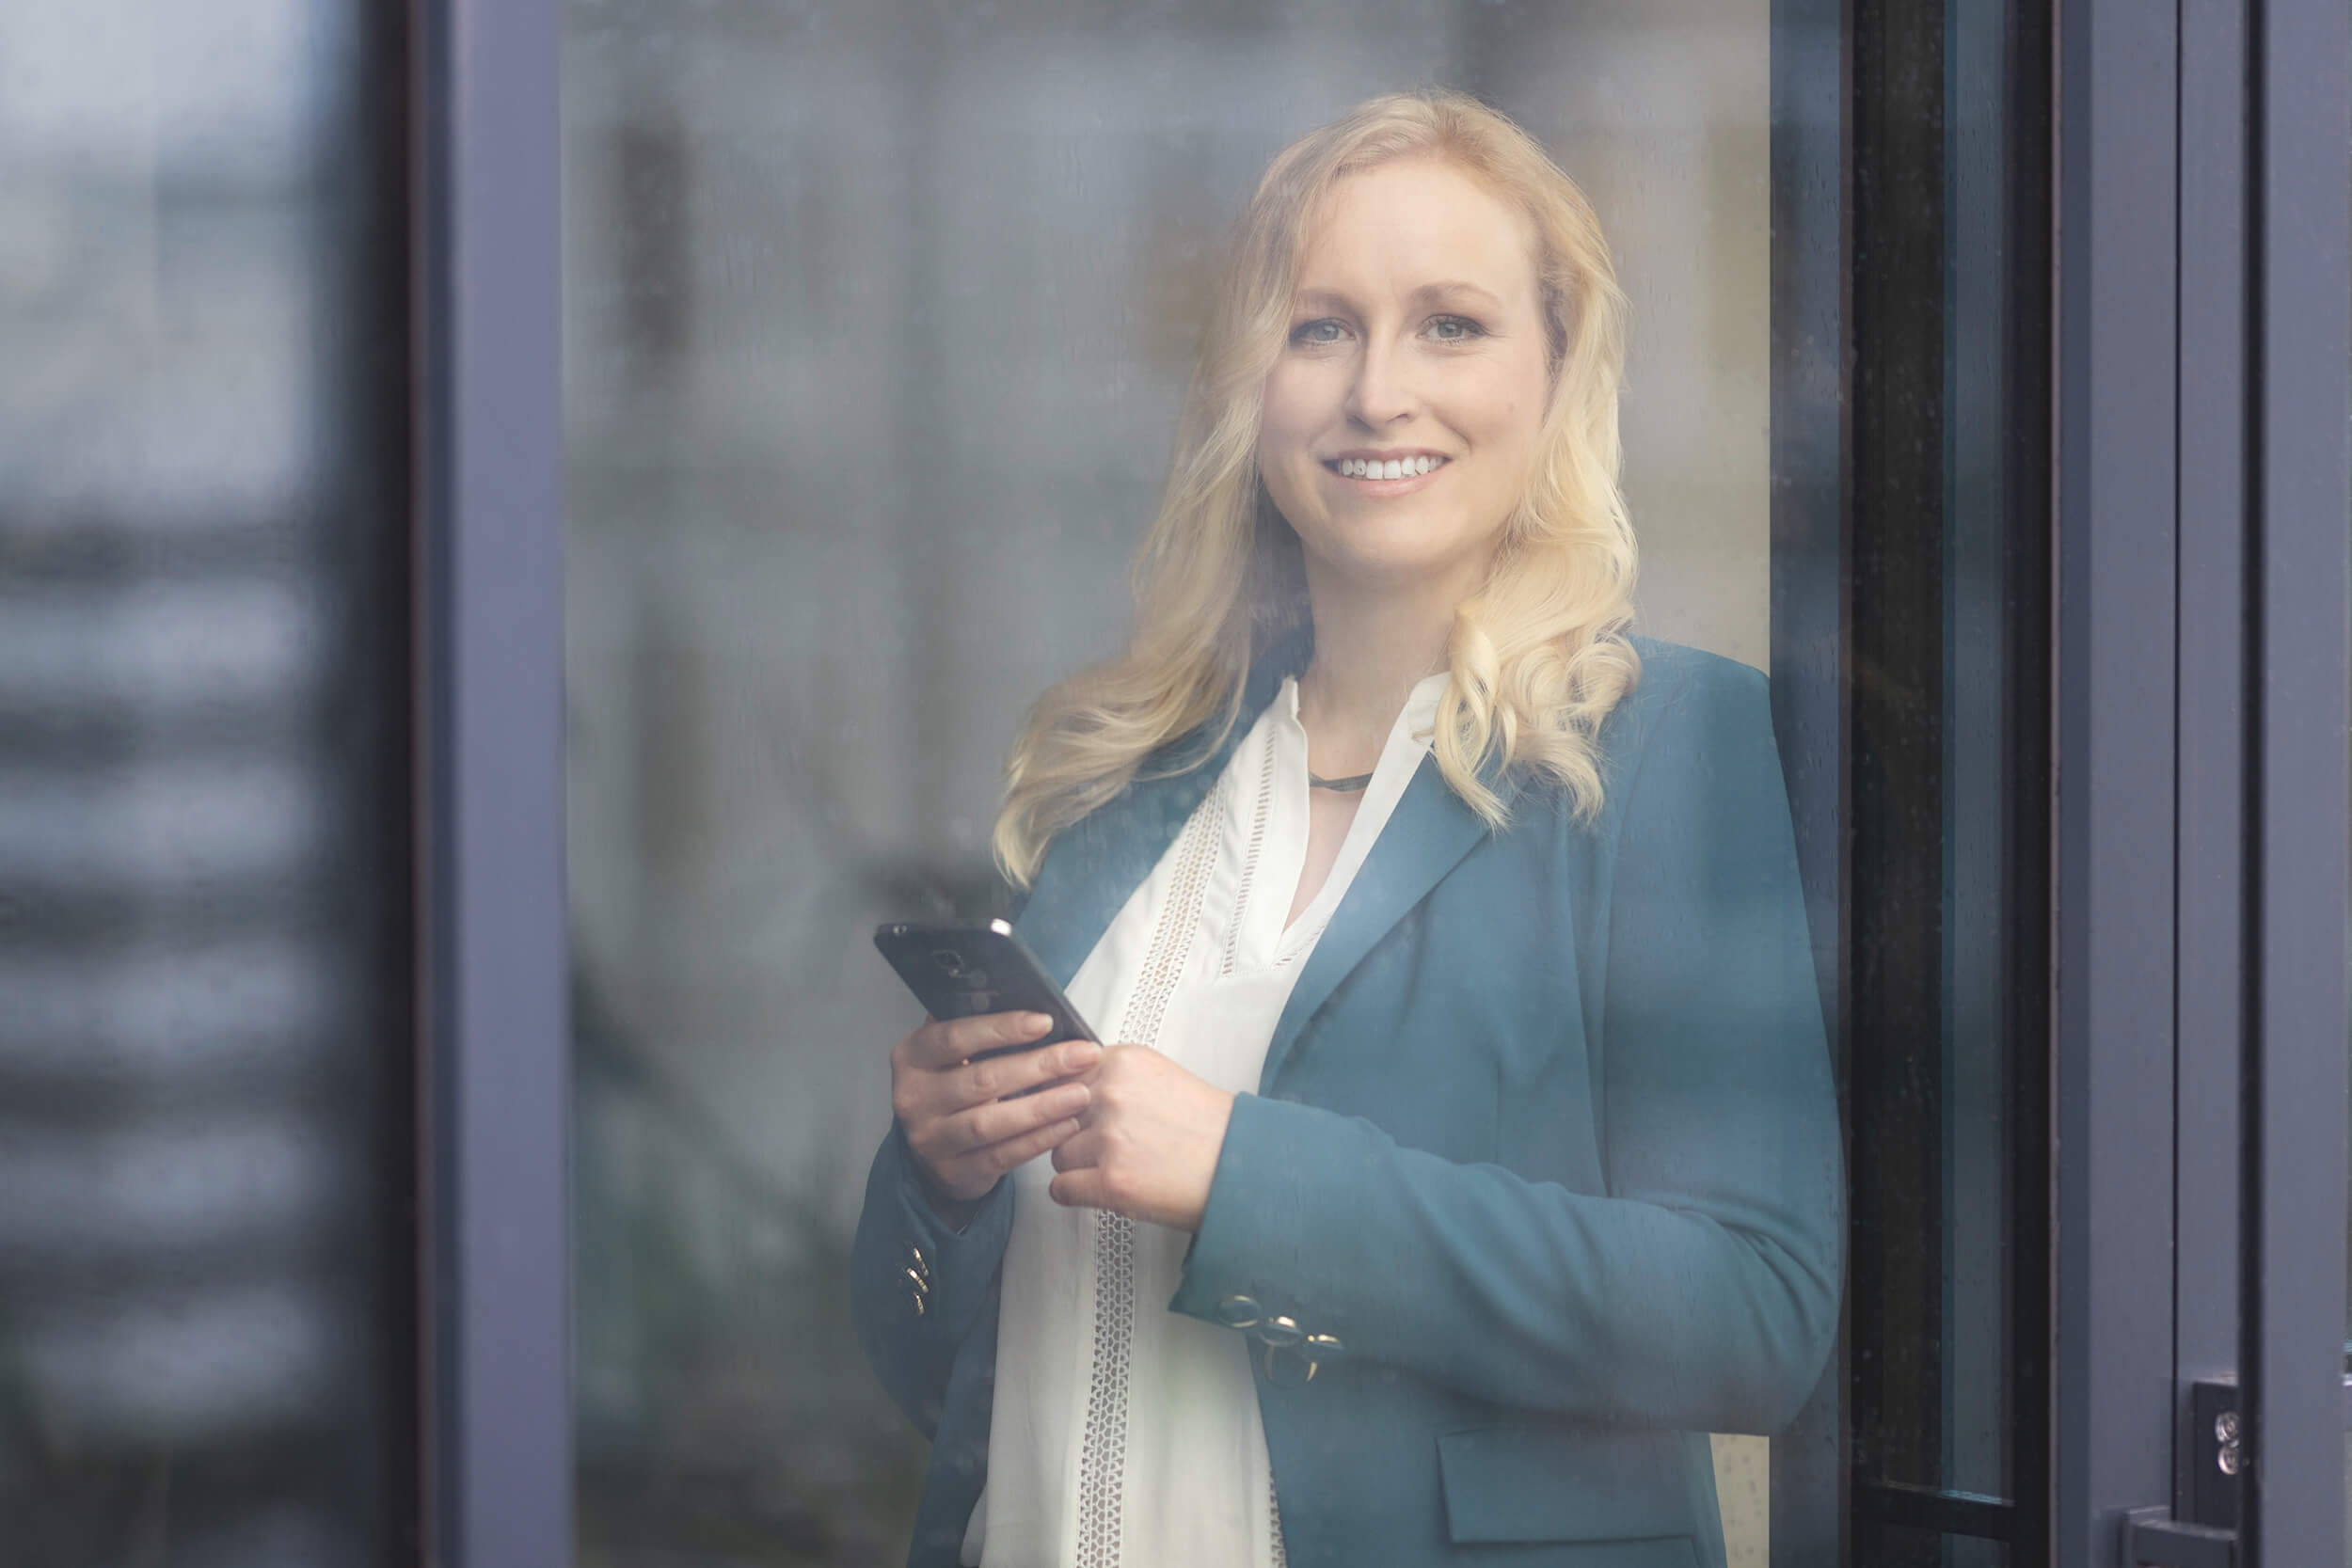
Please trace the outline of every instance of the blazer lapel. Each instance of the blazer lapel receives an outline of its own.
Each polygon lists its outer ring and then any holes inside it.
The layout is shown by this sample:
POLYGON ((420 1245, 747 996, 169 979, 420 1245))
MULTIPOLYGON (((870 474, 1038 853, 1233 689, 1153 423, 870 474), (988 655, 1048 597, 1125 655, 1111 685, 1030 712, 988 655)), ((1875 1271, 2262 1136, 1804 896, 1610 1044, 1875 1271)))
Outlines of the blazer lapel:
MULTIPOLYGON (((1258 1093, 1267 1095, 1303 1028, 1337 986, 1388 932, 1489 832, 1487 826, 1447 784, 1433 757, 1425 754, 1310 956, 1279 1018, 1262 1068, 1258 1093)), ((1490 775, 1486 782, 1509 797, 1517 792, 1490 775)))
POLYGON ((1056 983, 1066 988, 1128 896, 1147 876, 1207 791, 1245 728, 1238 720, 1233 732, 1208 762, 1186 772, 1140 781, 1067 830, 1053 843, 1016 927, 1056 983))
POLYGON ((1015 926, 1049 974, 1066 988, 1135 888, 1145 879, 1220 774, 1238 744, 1286 678, 1304 662, 1305 644, 1295 639, 1278 643, 1251 668, 1235 721, 1212 746, 1204 731, 1195 731, 1151 754, 1126 790, 1063 832, 1052 845, 1015 926))
MULTIPOLYGON (((1284 679, 1304 665, 1311 642, 1296 638, 1279 644, 1252 667, 1235 721, 1213 746, 1201 731, 1181 738, 1147 759, 1135 784, 1057 836, 1015 925, 1049 973, 1065 988, 1136 887, 1151 873, 1284 679)), ((1266 1094, 1304 1026, 1346 974, 1488 832, 1486 823, 1447 786, 1432 757, 1424 756, 1304 967, 1275 1030, 1260 1078, 1260 1093, 1266 1094)), ((1518 791, 1490 766, 1486 782, 1511 800, 1518 791)))

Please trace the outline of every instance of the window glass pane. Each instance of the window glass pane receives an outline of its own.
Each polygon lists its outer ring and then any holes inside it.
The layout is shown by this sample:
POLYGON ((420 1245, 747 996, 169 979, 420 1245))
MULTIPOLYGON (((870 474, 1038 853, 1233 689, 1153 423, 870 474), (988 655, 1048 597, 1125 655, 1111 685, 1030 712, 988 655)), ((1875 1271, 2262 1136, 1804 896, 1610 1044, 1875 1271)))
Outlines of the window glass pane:
MULTIPOLYGON (((564 55, 571 887, 577 967, 576 1298, 582 1555, 587 1561, 900 1560, 1003 1552, 1007 1542, 1152 1539, 1155 1509, 1245 1520, 1245 1554, 1272 1559, 1274 1524, 1327 1554, 1367 1520, 1485 1542, 1688 1536, 1728 1564, 1827 1561, 1848 1484, 2008 1499, 2032 1451, 2013 1442, 2037 1134, 2041 451, 2031 53, 2008 10, 1953 6, 1882 15, 1849 38, 1836 7, 1632 4, 711 8, 574 1, 564 55), (1514 420, 1549 389, 1552 344, 1507 204, 1478 252, 1447 216, 1502 198, 1402 182, 1390 159, 1336 180, 1262 357, 1202 362, 1230 242, 1272 159, 1375 94, 1432 84, 1465 89, 1540 144, 1587 198, 1624 296, 1628 367, 1617 414, 1643 681, 1599 740, 1601 815, 1572 815, 1572 781, 1489 838, 1468 801, 1412 745, 1383 773, 1398 686, 1377 721, 1346 733, 1295 629, 1340 647, 1353 601, 1338 585, 1431 571, 1427 531, 1513 511, 1524 466, 1422 531, 1314 531, 1485 483, 1514 420), (874 950, 881 923, 1016 914, 1022 937, 1112 1041, 1144 1040, 1233 1119, 1212 1140, 1188 1208, 1104 1220, 1041 1156, 993 1189, 893 1132, 892 1048, 923 1010, 874 950), (1249 558, 1265 615, 1140 612, 1213 638, 1254 627, 1243 713, 1212 763, 1179 749, 1050 810, 1033 897, 991 858, 1006 766, 1041 695, 1129 645, 1131 566, 1156 515, 1197 550, 1214 516, 1266 555, 1249 558), (1260 464, 1239 512, 1184 499, 1184 454, 1228 451, 1184 422, 1221 388, 1247 386, 1232 448, 1260 464), (1762 750, 1607 770, 1722 696, 1762 750), (1523 322, 1419 291, 1497 257, 1532 303, 1523 322), (1652 1479, 1578 1497, 1574 1521, 1507 1478, 1615 1473, 1652 1479), (1224 1421, 1220 1467, 1169 1470, 1184 1420, 1224 1421), (1470 405, 1526 350, 1534 401, 1470 405), (1343 1504, 1309 1479, 1380 1476, 1380 1506, 1343 1504), (1755 783, 1761 826, 1688 793, 1755 783), (1832 1347, 1848 1282, 1868 1342, 1832 1347)), ((1477 636, 1449 647, 1439 607, 1429 702, 1478 687, 1477 636)), ((1104 749, 1140 732, 1136 691, 1111 688, 1104 749)))
MULTIPOLYGON (((2047 223, 2041 153, 2046 136, 2034 24, 2007 7, 1876 7, 1856 18, 1855 212, 1854 309, 1851 827, 1848 1055, 1855 1172, 1851 1441, 1856 1506, 1868 1521, 1931 1518, 1948 1530, 2039 1542, 2045 1447, 2045 1191, 2047 683, 2046 448, 2019 433, 2046 428, 2040 261, 2047 223), (1940 103, 1921 85, 1948 84, 1940 103)), ((1855 1561, 1940 1563, 1997 1545, 1895 1530, 1855 1561)))
POLYGON ((405 342, 397 128, 373 84, 399 76, 391 30, 362 5, 104 3, 0 8, 0 1560, 31 1564, 343 1565, 414 1560, 413 1270, 404 713, 405 342))
POLYGON ((1939 1536, 1929 1530, 1877 1526, 1855 1550, 1854 1560, 1864 1562, 1883 1560, 1935 1564, 1937 1568, 2008 1568, 2015 1559, 2002 1543, 1963 1536, 1939 1536))

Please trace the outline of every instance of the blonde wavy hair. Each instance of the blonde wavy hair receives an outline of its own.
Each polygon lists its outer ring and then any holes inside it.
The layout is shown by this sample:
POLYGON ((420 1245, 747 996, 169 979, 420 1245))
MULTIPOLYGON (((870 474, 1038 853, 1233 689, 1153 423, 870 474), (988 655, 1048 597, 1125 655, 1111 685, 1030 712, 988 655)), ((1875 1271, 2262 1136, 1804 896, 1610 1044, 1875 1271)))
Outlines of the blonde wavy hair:
POLYGON ((1414 156, 1441 156, 1520 208, 1533 223, 1552 384, 1529 486, 1506 525, 1485 583, 1457 609, 1449 641, 1450 682, 1438 712, 1432 749, 1446 784, 1491 827, 1509 819, 1502 774, 1555 783, 1581 820, 1598 812, 1603 793, 1596 733, 1640 671, 1623 629, 1629 621, 1638 551, 1619 487, 1624 299, 1589 200, 1532 137, 1502 114, 1463 94, 1435 90, 1374 98, 1289 146, 1267 167, 1235 233, 1181 420, 1170 476, 1134 569, 1135 624, 1126 652, 1050 689, 1036 704, 1008 762, 1008 791, 992 837, 997 865, 1016 887, 1029 886, 1054 836, 1120 793, 1160 747, 1213 723, 1220 740, 1237 720, 1251 662, 1308 623, 1300 543, 1265 491, 1255 459, 1265 381, 1287 340, 1301 242, 1338 181, 1376 165, 1414 156))

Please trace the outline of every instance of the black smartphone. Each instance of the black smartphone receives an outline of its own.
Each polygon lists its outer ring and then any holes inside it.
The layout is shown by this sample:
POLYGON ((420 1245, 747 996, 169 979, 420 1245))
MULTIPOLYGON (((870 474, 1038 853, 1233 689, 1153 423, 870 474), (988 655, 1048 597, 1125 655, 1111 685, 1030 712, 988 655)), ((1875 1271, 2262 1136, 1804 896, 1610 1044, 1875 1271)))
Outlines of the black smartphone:
POLYGON ((993 1055, 1073 1038, 1101 1041, 1007 921, 999 920, 883 924, 875 930, 874 944, 932 1017, 941 1021, 1013 1010, 1041 1012, 1053 1018, 1055 1026, 1029 1045, 1007 1047, 981 1054, 993 1055))

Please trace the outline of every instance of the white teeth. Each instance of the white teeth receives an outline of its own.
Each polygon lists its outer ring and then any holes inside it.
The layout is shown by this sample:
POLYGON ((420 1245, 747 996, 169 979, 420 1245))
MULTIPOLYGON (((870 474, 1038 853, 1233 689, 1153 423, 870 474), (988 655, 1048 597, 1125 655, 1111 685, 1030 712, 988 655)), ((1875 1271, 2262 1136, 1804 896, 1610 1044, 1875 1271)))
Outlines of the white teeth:
POLYGON ((1337 469, 1343 476, 1379 480, 1391 480, 1427 473, 1443 465, 1445 458, 1422 454, 1402 459, 1377 460, 1359 458, 1343 458, 1337 462, 1337 469))

